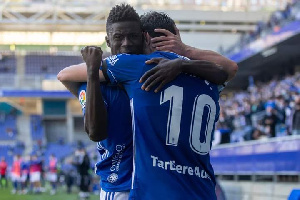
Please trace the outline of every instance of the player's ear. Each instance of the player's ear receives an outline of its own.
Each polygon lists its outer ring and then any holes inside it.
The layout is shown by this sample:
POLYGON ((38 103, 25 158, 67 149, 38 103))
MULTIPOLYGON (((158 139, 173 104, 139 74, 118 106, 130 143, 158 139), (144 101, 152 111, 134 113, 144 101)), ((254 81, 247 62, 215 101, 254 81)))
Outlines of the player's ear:
POLYGON ((151 42, 151 38, 148 32, 144 32, 144 40, 146 44, 146 45, 150 46, 151 42))
POLYGON ((105 41, 106 39, 107 46, 111 48, 110 41, 108 37, 109 36, 105 36, 105 41))

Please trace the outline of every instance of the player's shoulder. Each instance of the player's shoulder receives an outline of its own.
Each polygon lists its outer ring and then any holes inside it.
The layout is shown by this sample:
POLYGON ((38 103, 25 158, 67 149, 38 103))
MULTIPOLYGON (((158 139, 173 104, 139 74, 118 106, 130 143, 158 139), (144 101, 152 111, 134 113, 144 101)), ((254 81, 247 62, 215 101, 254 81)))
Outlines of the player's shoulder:
POLYGON ((122 53, 124 54, 113 55, 106 58, 105 59, 108 64, 112 66, 116 65, 118 63, 122 62, 122 64, 127 63, 125 62, 130 62, 144 60, 146 56, 147 55, 141 54, 130 54, 122 53))
POLYGON ((78 91, 85 90, 86 90, 87 86, 87 85, 86 81, 85 83, 81 83, 78 89, 78 91))
POLYGON ((173 52, 171 52, 157 51, 153 53, 154 57, 156 55, 160 55, 169 59, 174 59, 179 58, 185 60, 190 60, 190 59, 184 56, 177 54, 173 52))

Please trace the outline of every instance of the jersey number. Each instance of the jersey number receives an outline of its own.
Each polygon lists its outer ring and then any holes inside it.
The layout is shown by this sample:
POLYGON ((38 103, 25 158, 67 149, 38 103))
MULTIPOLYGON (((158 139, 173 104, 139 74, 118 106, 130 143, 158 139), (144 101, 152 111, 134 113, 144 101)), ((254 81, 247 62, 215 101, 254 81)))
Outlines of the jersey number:
MULTIPOLYGON (((191 149, 195 152, 199 154, 203 155, 207 154, 210 150, 210 144, 211 138, 216 112, 216 105, 213 99, 209 96, 205 94, 202 94, 195 97, 192 114, 190 129, 190 137, 189 141, 191 149), (205 134, 205 138, 204 142, 200 142, 201 127, 203 133, 201 134, 205 134), (208 113, 205 117, 207 118, 203 120, 204 114, 204 110, 206 107, 208 109, 208 113)), ((168 117, 167 126, 166 145, 170 145, 177 146, 180 132, 180 127, 182 114, 183 94, 183 88, 178 86, 173 85, 162 91, 160 99, 160 105, 170 100, 170 105, 168 117)))

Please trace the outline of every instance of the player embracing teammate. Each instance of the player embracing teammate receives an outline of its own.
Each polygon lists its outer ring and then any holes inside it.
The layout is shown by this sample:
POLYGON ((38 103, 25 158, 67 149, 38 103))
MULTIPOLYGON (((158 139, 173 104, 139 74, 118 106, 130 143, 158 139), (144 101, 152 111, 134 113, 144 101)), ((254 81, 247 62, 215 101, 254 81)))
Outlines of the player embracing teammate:
POLYGON ((72 66, 59 73, 58 77, 74 95, 78 95, 85 115, 85 127, 90 138, 95 141, 99 141, 98 148, 102 158, 97 168, 98 172, 102 179, 113 187, 106 189, 103 181, 100 199, 216 199, 214 190, 215 184, 213 170, 210 164, 209 153, 214 125, 218 118, 219 110, 218 100, 220 84, 233 77, 237 69, 235 63, 213 52, 196 49, 183 44, 176 29, 174 21, 164 14, 151 11, 140 19, 127 19, 129 9, 131 14, 136 12, 131 6, 125 4, 112 8, 107 23, 107 43, 113 54, 128 53, 112 56, 102 61, 102 50, 96 47, 87 47, 81 51, 87 66, 83 65, 72 66), (174 53, 188 53, 193 61, 174 53), (119 171, 111 171, 114 162, 119 164, 119 171), (133 171, 133 180, 123 174, 128 173, 128 169, 133 171), (87 84, 77 92, 81 86, 75 82, 83 82, 87 80, 87 84), (120 187, 123 183, 132 182, 132 186, 120 187), (131 106, 132 128, 130 122, 129 98, 131 106), (130 97, 124 98, 123 86, 130 97), (157 49, 176 52, 170 53, 155 51, 157 49), (155 92, 149 90, 155 85, 159 85, 155 92), (134 156, 134 165, 124 162, 132 160, 134 156), (100 84, 100 81, 110 82, 110 85, 100 84), (98 69, 102 62, 103 73, 98 69), (123 109, 117 108, 125 102, 123 109), (140 81, 145 81, 144 85, 138 81, 144 75, 140 81), (134 131, 127 133, 128 127, 134 131), (149 54, 147 55, 131 55, 127 54, 149 54), (119 121, 125 122, 121 127, 119 121), (130 189, 130 197, 127 196, 130 189))

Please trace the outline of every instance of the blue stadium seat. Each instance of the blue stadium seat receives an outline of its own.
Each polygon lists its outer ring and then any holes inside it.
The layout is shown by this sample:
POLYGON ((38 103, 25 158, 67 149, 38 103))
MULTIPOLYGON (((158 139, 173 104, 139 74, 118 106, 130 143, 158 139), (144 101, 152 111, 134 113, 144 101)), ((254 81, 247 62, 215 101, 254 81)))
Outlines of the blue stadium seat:
POLYGON ((16 71, 16 59, 14 55, 2 55, 2 59, 0 61, 0 71, 1 75, 2 73, 9 74, 14 74, 16 71))
POLYGON ((70 155, 74 152, 75 149, 73 148, 71 144, 65 144, 49 143, 47 146, 46 150, 44 155, 46 159, 45 160, 45 164, 47 165, 49 161, 48 158, 49 158, 51 154, 53 154, 58 158, 56 159, 60 160, 70 155))
POLYGON ((13 156, 17 154, 18 154, 22 155, 23 153, 23 149, 18 147, 19 146, 13 145, 14 146, 8 145, 0 145, 0 157, 5 157, 6 161, 9 164, 7 165, 11 165, 13 161, 13 156))
POLYGON ((59 71, 68 66, 84 62, 80 56, 55 55, 26 55, 25 60, 25 73, 28 74, 54 74, 56 75, 59 71))
POLYGON ((3 115, 3 117, 1 117, 0 124, 0 140, 15 140, 17 132, 16 129, 16 116, 12 115, 3 115))
POLYGON ((31 120, 30 119, 31 123, 31 134, 32 140, 41 140, 43 139, 45 135, 43 126, 42 125, 42 117, 39 115, 32 115, 30 116, 31 120))

